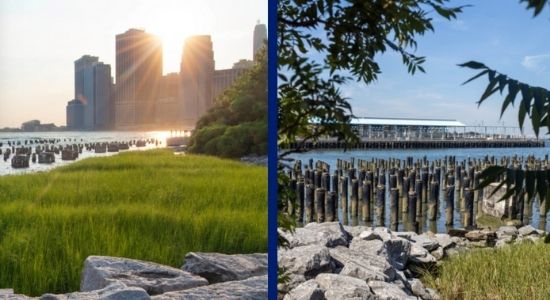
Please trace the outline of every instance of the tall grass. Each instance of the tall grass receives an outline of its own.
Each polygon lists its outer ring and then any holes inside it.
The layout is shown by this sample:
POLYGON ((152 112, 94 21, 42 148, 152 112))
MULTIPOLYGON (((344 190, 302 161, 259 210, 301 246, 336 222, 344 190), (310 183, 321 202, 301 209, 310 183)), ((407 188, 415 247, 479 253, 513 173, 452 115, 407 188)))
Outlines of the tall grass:
POLYGON ((444 299, 550 299, 550 244, 539 242, 535 244, 526 243, 498 249, 479 250, 452 258, 442 264, 437 274, 428 274, 421 279, 429 286, 438 289, 444 299))
POLYGON ((209 251, 234 253, 267 252, 267 168, 245 165, 238 162, 203 156, 176 156, 166 149, 140 152, 127 152, 111 157, 87 159, 46 173, 0 177, 0 288, 12 287, 19 293, 38 295, 47 292, 61 293, 78 290, 83 261, 88 255, 111 255, 147 260, 178 267, 182 266, 184 254, 190 251, 209 251))

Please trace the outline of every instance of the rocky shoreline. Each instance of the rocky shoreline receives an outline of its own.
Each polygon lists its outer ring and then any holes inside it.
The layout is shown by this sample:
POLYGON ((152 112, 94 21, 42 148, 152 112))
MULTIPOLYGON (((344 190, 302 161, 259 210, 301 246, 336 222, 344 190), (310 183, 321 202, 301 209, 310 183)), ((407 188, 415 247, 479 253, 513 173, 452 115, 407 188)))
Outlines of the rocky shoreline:
POLYGON ((518 228, 514 226, 503 226, 495 230, 483 229, 475 230, 453 229, 446 233, 437 233, 393 232, 384 227, 344 226, 336 221, 328 223, 310 223, 301 228, 297 228, 293 234, 280 230, 279 232, 289 243, 288 248, 280 248, 278 252, 278 264, 285 272, 285 282, 278 285, 279 299, 289 300, 308 299, 312 300, 367 299, 441 299, 437 291, 426 287, 418 278, 420 271, 440 264, 444 258, 454 256, 472 249, 502 247, 512 243, 533 242, 543 237, 546 233, 529 225, 518 228))
POLYGON ((0 289, 0 299, 25 300, 29 299, 52 300, 70 300, 74 299, 91 300, 146 300, 150 299, 159 300, 192 299, 267 299, 267 254, 239 254, 231 255, 216 253, 208 253, 190 252, 185 257, 185 264, 179 269, 150 262, 125 258, 102 256, 90 256, 85 260, 81 278, 80 291, 66 294, 45 294, 39 297, 31 297, 14 293, 13 289, 0 289))

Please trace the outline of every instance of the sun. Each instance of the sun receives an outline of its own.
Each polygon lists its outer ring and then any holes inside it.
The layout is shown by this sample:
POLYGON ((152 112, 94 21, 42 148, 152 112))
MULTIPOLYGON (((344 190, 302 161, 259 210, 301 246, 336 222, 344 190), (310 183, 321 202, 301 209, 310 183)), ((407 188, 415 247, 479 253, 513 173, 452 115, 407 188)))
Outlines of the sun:
POLYGON ((166 1, 145 2, 145 6, 140 7, 141 13, 144 17, 142 21, 144 29, 148 32, 157 36, 161 39, 163 48, 163 73, 179 72, 181 57, 185 39, 190 36, 200 34, 214 34, 210 31, 213 27, 212 23, 216 19, 212 16, 211 9, 204 4, 198 1, 166 1))

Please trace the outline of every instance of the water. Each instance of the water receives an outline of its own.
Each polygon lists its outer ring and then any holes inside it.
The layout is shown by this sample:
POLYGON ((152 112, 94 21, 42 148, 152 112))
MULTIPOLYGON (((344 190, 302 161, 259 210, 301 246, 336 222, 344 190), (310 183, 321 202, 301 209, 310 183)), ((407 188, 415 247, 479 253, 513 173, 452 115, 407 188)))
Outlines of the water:
MULTIPOLYGON (((158 139, 160 143, 158 147, 165 147, 166 137, 170 137, 170 132, 163 131, 129 132, 106 131, 104 132, 16 132, 12 133, 8 132, 0 132, 0 143, 3 143, 2 150, 3 154, 8 147, 7 142, 9 141, 14 142, 21 141, 21 146, 25 146, 23 141, 38 139, 61 139, 60 145, 79 143, 112 142, 126 142, 131 140, 148 139, 158 139)), ((17 169, 11 168, 11 160, 12 155, 8 160, 4 162, 3 157, 0 157, 0 176, 7 175, 21 174, 46 171, 54 168, 72 163, 73 161, 62 161, 60 154, 56 156, 54 164, 39 164, 30 162, 30 168, 17 169)), ((76 161, 90 157, 116 155, 118 152, 100 154, 96 154, 92 151, 87 151, 84 148, 76 161)), ((131 147, 129 151, 138 150, 145 150, 155 148, 155 144, 147 144, 146 147, 131 147)), ((35 147, 36 145, 28 144, 27 147, 35 147)))
MULTIPOLYGON (((321 151, 311 151, 303 153, 294 153, 288 156, 294 159, 300 159, 303 166, 307 164, 310 158, 317 160, 322 160, 330 165, 331 170, 335 170, 337 158, 350 161, 352 157, 356 159, 370 160, 373 158, 385 159, 392 158, 404 159, 412 156, 416 160, 425 156, 430 161, 441 159, 447 156, 455 156, 457 162, 470 158, 482 158, 487 155, 499 158, 503 156, 523 156, 532 155, 541 159, 550 154, 550 144, 546 141, 546 147, 542 148, 486 148, 442 149, 405 149, 383 150, 350 150, 345 152, 341 150, 321 151)), ((434 223, 427 221, 425 217, 420 220, 420 231, 446 232, 449 227, 445 225, 445 204, 442 197, 443 193, 440 189, 440 196, 436 221, 434 223)), ((360 219, 348 217, 344 218, 340 208, 338 214, 339 220, 352 225, 377 225, 379 223, 376 217, 374 206, 372 206, 372 215, 373 221, 369 223, 362 222, 360 219)), ((537 228, 539 227, 539 208, 538 201, 534 201, 531 217, 526 216, 526 222, 537 228)), ((462 227, 462 216, 456 204, 458 197, 455 193, 455 209, 453 217, 454 227, 462 227)), ((385 225, 389 227, 390 214, 389 193, 388 187, 386 193, 385 225)), ((398 230, 411 230, 410 224, 402 223, 401 212, 399 212, 399 219, 398 230)), ((545 230, 550 232, 550 212, 546 221, 545 230)), ((423 208, 423 214, 426 215, 427 210, 424 203, 423 208)))

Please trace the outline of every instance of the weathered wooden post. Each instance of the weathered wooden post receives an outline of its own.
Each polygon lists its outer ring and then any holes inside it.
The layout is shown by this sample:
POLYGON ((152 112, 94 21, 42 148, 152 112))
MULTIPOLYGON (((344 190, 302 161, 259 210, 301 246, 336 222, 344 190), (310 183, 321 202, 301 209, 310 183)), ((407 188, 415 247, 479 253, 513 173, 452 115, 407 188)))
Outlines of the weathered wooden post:
POLYGON ((362 191, 363 195, 362 208, 362 221, 366 222, 370 222, 371 220, 371 206, 372 184, 370 181, 366 181, 363 183, 363 187, 362 191))
POLYGON ((430 184, 429 194, 428 201, 428 220, 430 221, 434 221, 436 220, 437 208, 437 190, 438 188, 437 181, 432 181, 430 184))
POLYGON ((358 180, 356 179, 352 179, 351 182, 351 194, 350 198, 351 204, 351 216, 353 217, 357 217, 358 215, 358 180))
POLYGON ((344 176, 344 177, 341 178, 341 184, 340 189, 341 193, 341 197, 340 202, 341 200, 341 205, 342 215, 344 220, 347 220, 348 212, 348 178, 344 176))
POLYGON ((391 230, 396 231, 398 230, 398 224, 399 220, 398 218, 399 210, 398 212, 399 202, 399 190, 396 188, 391 188, 390 193, 390 203, 391 221, 390 219, 391 225, 391 230))
POLYGON ((327 196, 326 215, 326 219, 329 223, 330 222, 336 221, 337 209, 337 204, 336 206, 337 198, 337 193, 333 191, 329 191, 327 196))
POLYGON ((376 207, 376 211, 378 222, 380 226, 384 226, 385 222, 384 218, 385 204, 385 186, 381 185, 377 186, 376 207))
MULTIPOLYGON (((295 201, 294 202, 290 200, 288 202, 288 212, 291 216, 295 216, 296 212, 296 206, 295 208, 297 198, 293 200, 295 201)), ((289 184, 289 189, 296 192, 297 190, 297 181, 295 178, 291 178, 289 184)))
POLYGON ((306 208, 305 213, 305 223, 308 223, 313 222, 314 218, 313 219, 314 203, 314 188, 313 184, 307 184, 305 188, 305 204, 306 208))
POLYGON ((315 191, 315 199, 317 211, 317 222, 321 223, 325 221, 325 189, 323 188, 317 188, 315 191))
POLYGON ((417 180, 416 183, 415 192, 416 190, 416 196, 418 203, 418 205, 416 205, 416 215, 418 220, 422 217, 423 211, 422 213, 422 209, 423 189, 423 181, 421 180, 417 180))
POLYGON ((446 225, 451 226, 453 225, 454 204, 454 193, 455 189, 454 185, 451 185, 447 186, 444 192, 445 197, 446 209, 445 207, 446 217, 446 225))
POLYGON ((468 187, 464 189, 465 206, 464 219, 464 226, 467 227, 472 227, 473 225, 474 211, 474 198, 473 191, 468 187))
POLYGON ((297 207, 298 222, 303 222, 304 218, 304 187, 304 179, 302 178, 301 177, 297 183, 297 187, 296 191, 297 195, 297 199, 298 209, 297 207))
POLYGON ((416 216, 417 206, 417 192, 413 191, 412 191, 408 193, 408 220, 409 222, 413 227, 416 233, 418 230, 418 224, 416 216))

